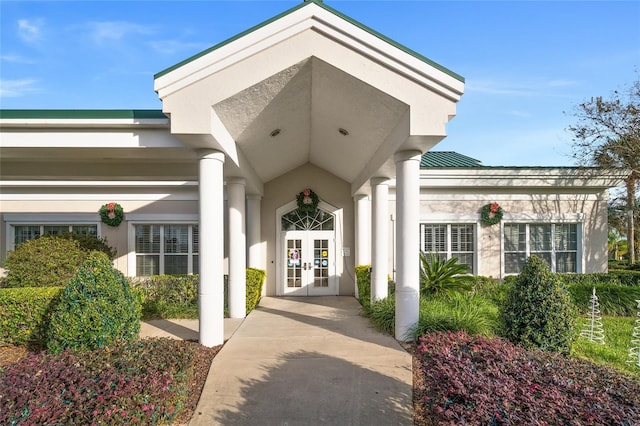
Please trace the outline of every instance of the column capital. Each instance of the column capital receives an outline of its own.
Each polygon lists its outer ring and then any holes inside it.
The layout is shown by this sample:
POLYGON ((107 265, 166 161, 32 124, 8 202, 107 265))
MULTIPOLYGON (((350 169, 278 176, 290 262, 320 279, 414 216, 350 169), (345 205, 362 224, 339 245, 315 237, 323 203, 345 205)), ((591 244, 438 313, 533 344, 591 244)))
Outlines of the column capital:
POLYGON ((369 195, 367 194, 355 194, 353 197, 355 201, 368 200, 369 200, 369 195))
POLYGON ((226 183, 229 185, 239 185, 246 186, 246 179, 241 177, 229 177, 226 179, 226 183))
POLYGON ((213 159, 218 160, 224 163, 225 159, 225 154, 222 152, 217 150, 204 148, 202 149, 197 149, 196 152, 200 159, 213 159))
POLYGON ((370 179, 370 183, 372 186, 383 185, 389 185, 390 181, 390 179, 385 177, 374 177, 370 179))
POLYGON ((407 150, 403 151, 399 151, 394 154, 394 160, 395 162, 408 161, 414 160, 415 161, 420 161, 422 154, 422 152, 417 150, 407 150))
POLYGON ((249 200, 256 200, 260 201, 263 197, 261 194, 246 194, 246 199, 249 200))

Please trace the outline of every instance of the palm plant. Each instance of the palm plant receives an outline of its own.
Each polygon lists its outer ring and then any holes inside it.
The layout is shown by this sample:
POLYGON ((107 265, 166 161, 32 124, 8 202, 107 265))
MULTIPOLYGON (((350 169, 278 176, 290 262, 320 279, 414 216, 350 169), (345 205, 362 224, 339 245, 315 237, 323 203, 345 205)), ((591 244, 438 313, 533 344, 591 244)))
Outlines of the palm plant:
POLYGON ((420 273, 420 288, 422 296, 427 297, 442 295, 450 295, 457 292, 468 291, 472 288, 471 283, 473 279, 468 273, 468 265, 457 264, 458 258, 451 258, 447 260, 441 259, 439 255, 431 253, 427 254, 421 252, 420 255, 421 268, 420 273))

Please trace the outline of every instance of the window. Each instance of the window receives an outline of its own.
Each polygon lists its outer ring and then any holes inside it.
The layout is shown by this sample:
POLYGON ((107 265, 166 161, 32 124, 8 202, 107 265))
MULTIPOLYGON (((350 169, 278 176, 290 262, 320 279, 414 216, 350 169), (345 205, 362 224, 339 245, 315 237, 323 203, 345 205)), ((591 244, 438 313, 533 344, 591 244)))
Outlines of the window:
POLYGON ((28 240, 36 238, 43 235, 59 235, 65 233, 70 233, 84 235, 89 235, 98 236, 98 225, 92 225, 54 224, 48 224, 46 225, 14 225, 14 247, 28 240))
POLYGON ((197 274, 199 270, 199 260, 198 256, 199 234, 197 225, 180 224, 170 225, 147 224, 135 226, 136 276, 143 276, 166 274, 197 274))
POLYGON ((310 215, 305 214, 296 209, 282 216, 281 221, 281 228, 283 231, 304 230, 334 230, 334 215, 328 212, 318 209, 314 214, 310 215))
POLYGON ((527 258, 531 255, 535 255, 545 260, 553 272, 564 273, 573 273, 578 272, 577 262, 578 242, 578 224, 504 224, 504 247, 505 273, 510 274, 520 273, 527 258))
POLYGON ((420 234, 421 236, 421 250, 425 253, 438 254, 442 260, 453 258, 457 258, 459 264, 467 265, 469 273, 474 273, 475 269, 475 250, 474 225, 470 224, 421 224, 420 234))

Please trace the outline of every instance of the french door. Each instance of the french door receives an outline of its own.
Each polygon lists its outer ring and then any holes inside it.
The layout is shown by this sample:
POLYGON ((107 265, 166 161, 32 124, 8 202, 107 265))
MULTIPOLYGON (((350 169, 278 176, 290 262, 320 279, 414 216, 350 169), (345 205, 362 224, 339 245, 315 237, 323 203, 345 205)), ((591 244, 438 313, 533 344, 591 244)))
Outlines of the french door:
POLYGON ((337 294, 335 271, 335 243, 333 231, 310 231, 288 231, 284 233, 284 252, 282 258, 284 262, 284 295, 299 296, 310 296, 333 295, 337 294))

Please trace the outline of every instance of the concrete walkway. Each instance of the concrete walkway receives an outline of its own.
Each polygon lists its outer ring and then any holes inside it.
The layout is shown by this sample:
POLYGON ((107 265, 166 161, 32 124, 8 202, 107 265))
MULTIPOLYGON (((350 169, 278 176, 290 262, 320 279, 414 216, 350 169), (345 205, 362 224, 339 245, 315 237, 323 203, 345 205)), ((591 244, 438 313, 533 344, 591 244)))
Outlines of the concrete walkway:
POLYGON ((199 403, 190 425, 412 425, 412 369, 411 356, 390 336, 376 332, 365 318, 359 315, 359 303, 352 297, 263 298, 258 308, 247 317, 214 359, 199 403))
MULTIPOLYGON (((196 319, 159 319, 157 320, 150 320, 141 322, 140 334, 140 338, 153 337, 165 337, 186 340, 199 340, 199 321, 196 319)), ((224 340, 227 341, 235 332, 245 319, 236 319, 224 318, 224 340)))

